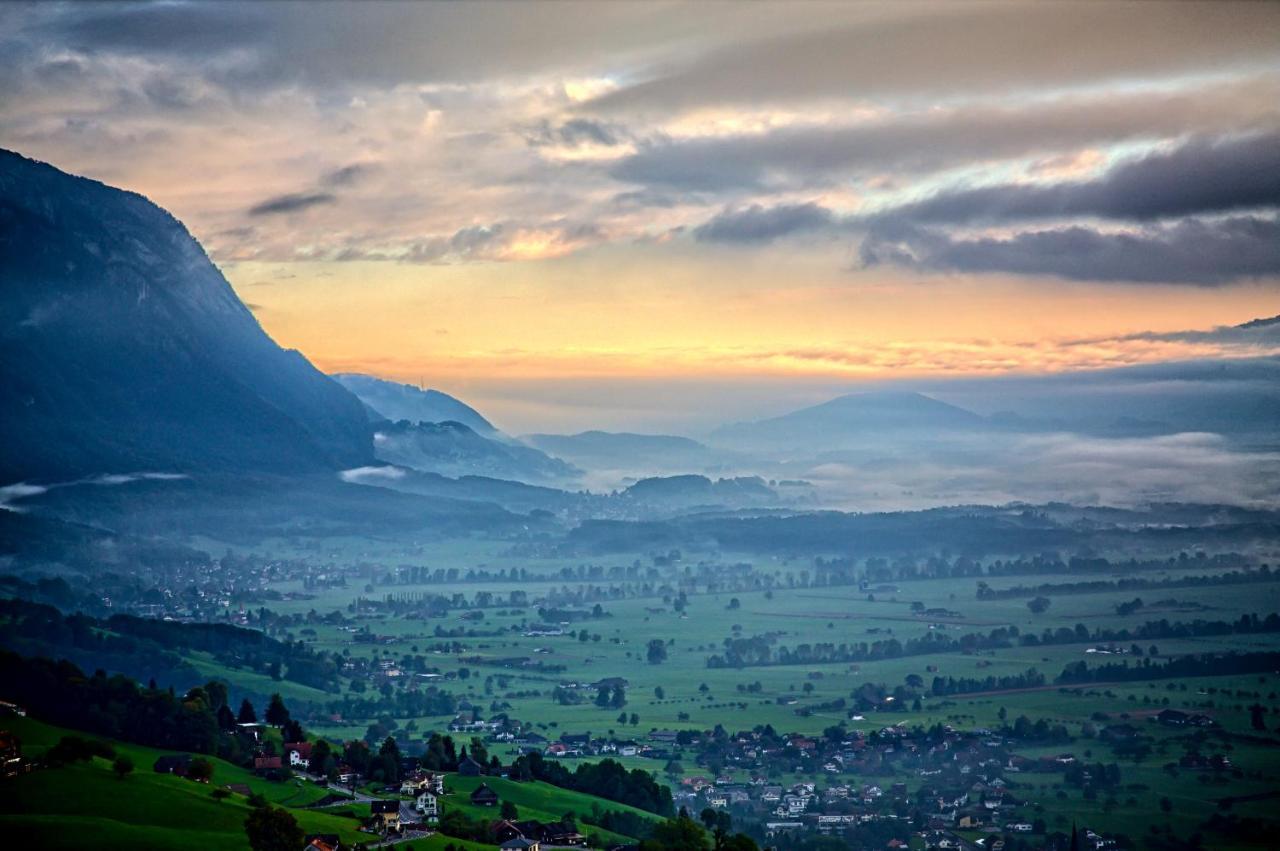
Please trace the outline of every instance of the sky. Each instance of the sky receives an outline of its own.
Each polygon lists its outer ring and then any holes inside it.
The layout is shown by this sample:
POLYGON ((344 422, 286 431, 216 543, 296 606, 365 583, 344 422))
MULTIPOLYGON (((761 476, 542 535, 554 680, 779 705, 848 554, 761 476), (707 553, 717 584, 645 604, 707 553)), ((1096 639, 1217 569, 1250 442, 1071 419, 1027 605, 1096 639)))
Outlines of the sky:
POLYGON ((1222 330, 1280 312, 1280 4, 1270 3, 413 3, 0 4, 0 146, 148 196, 186 223, 269 333, 328 371, 358 371, 439 388, 465 398, 507 431, 678 430, 817 402, 855 383, 962 376, 1043 374, 1193 358, 1241 357, 1280 352, 1276 339, 1222 330))

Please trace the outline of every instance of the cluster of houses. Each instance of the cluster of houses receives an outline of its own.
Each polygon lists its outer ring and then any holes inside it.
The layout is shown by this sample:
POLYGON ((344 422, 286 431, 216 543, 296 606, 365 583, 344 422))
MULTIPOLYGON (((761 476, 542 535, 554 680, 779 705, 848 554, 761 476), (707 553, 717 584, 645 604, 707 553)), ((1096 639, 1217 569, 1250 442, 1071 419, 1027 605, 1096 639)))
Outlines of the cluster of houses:
MULTIPOLYGON (((683 776, 673 795, 675 805, 697 813, 706 808, 728 811, 737 823, 762 824, 767 838, 793 833, 853 838, 856 830, 878 822, 890 833, 898 826, 903 843, 914 834, 926 848, 952 848, 967 851, 1001 851, 1004 837, 1046 832, 1046 825, 1030 817, 1030 804, 1017 793, 1016 776, 1029 772, 1065 774, 1078 760, 1069 752, 1029 759, 1010 751, 1011 742, 987 730, 960 732, 946 726, 923 732, 896 725, 869 732, 832 729, 825 736, 779 735, 768 728, 729 734, 722 730, 693 739, 656 730, 638 750, 639 754, 674 751, 675 758, 717 768, 718 774, 683 776), (816 775, 823 779, 783 784, 769 778, 794 774, 816 775), (985 833, 987 841, 980 845, 963 837, 985 833), (895 779, 915 776, 913 783, 895 779)), ((586 750, 599 750, 609 743, 592 742, 586 750)))

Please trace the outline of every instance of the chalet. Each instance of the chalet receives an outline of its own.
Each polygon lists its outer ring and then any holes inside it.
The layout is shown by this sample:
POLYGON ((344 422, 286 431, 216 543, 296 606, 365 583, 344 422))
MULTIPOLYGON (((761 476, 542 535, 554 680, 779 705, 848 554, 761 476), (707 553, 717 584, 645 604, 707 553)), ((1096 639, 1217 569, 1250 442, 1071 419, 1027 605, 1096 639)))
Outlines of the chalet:
POLYGON ((415 796, 424 791, 430 791, 438 796, 444 794, 444 775, 425 771, 416 771, 406 775, 401 784, 400 790, 401 794, 415 796))
POLYGON ((584 846, 586 842, 586 837, 572 828, 558 822, 542 824, 536 834, 539 841, 550 846, 584 846))
POLYGON ((180 755, 168 755, 159 757, 152 766, 155 773, 172 774, 179 776, 186 776, 192 759, 190 755, 182 754, 180 755))
POLYGON ((242 722, 236 724, 237 731, 252 736, 255 742, 260 740, 260 736, 262 725, 256 722, 242 722))
POLYGON ((460 776, 473 777, 480 776, 483 772, 483 767, 468 755, 458 763, 458 773, 460 776))
POLYGON ((514 837, 501 843, 498 847, 506 851, 539 851, 540 847, 540 843, 536 840, 529 839, 524 837, 514 837))
POLYGON ((279 771, 283 769, 283 759, 279 756, 275 756, 260 755, 254 757, 253 767, 255 772, 262 773, 275 771, 279 771))
POLYGON ((499 803, 499 798, 498 794, 485 784, 483 783, 471 793, 470 798, 471 803, 478 806, 485 806, 490 807, 495 806, 499 803))
POLYGON ((424 789, 418 793, 415 802, 415 810, 429 821, 433 821, 437 819, 439 814, 438 797, 431 791, 424 789))
POLYGON ((389 830, 398 830, 400 823, 400 802, 393 800, 376 800, 371 802, 371 818, 377 828, 389 830))
POLYGON ((304 851, 340 851, 341 847, 340 837, 336 834, 309 834, 304 837, 304 851))
POLYGON ((284 744, 284 752, 289 761, 289 766, 293 769, 308 770, 310 766, 310 761, 312 749, 312 743, 308 742, 297 742, 284 744))

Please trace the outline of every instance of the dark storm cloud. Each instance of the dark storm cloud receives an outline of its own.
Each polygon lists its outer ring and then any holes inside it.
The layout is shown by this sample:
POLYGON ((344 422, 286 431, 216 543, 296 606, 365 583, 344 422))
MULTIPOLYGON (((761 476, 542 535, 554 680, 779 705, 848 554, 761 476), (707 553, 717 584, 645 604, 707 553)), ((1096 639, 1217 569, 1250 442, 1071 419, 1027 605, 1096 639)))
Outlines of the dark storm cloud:
POLYGON ((1188 219, 1172 225, 1146 228, 1132 233, 1109 233, 1079 226, 1060 229, 1019 233, 1007 238, 986 237, 957 239, 942 233, 903 224, 872 230, 862 244, 861 257, 865 266, 889 263, 927 271, 975 273, 1004 273, 1045 276, 1084 281, 1187 284, 1213 286, 1251 278, 1280 274, 1280 221, 1254 217, 1240 217, 1223 220, 1188 219))
POLYGON ((891 170, 901 173, 923 173, 967 163, 1074 150, 1089 146, 1200 133, 1223 135, 1235 132, 1272 131, 1280 124, 1280 86, 1275 78, 1260 78, 1227 86, 1213 85, 1187 91, 1130 93, 1122 95, 1066 97, 1021 106, 987 105, 934 109, 850 125, 795 125, 762 133, 652 141, 613 166, 610 173, 616 179, 636 184, 710 191, 747 190, 781 186, 826 185, 849 175, 869 175, 891 170))
POLYGON ((828 228, 836 222, 831 211, 815 203, 781 205, 767 208, 757 204, 743 209, 727 209, 693 230, 695 239, 702 242, 743 243, 761 244, 798 233, 811 232, 828 228))
POLYGON ((536 147, 558 145, 577 147, 587 144, 606 146, 614 146, 619 144, 625 131, 620 125, 588 118, 576 117, 555 125, 548 121, 544 121, 526 137, 531 145, 536 147))
POLYGON ((894 208, 880 215, 922 224, 1000 222, 1050 218, 1085 217, 1140 221, 1280 206, 1280 133, 1266 133, 1227 140, 1197 139, 1170 151, 1155 153, 1119 164, 1094 180, 1043 185, 1009 184, 940 193, 923 201, 894 208))
POLYGON ((248 210, 249 216, 258 216, 282 214, 295 212, 322 205, 331 204, 337 200, 335 194, 324 192, 310 192, 306 193, 293 193, 273 197, 255 205, 248 210))
POLYGON ((269 19, 265 8, 239 3, 202 4, 198 3, 125 3, 121 4, 92 4, 52 11, 51 17, 37 26, 36 31, 46 36, 59 38, 71 47, 89 52, 110 51, 145 54, 169 54, 202 56, 231 48, 260 43, 268 34, 269 19))

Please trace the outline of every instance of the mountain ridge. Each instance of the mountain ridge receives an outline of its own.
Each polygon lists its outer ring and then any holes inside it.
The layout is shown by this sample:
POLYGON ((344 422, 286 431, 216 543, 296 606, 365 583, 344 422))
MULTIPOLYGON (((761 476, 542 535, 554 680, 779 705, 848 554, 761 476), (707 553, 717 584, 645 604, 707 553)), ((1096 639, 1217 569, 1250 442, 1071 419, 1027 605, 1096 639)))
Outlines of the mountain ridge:
POLYGON ((64 172, 52 166, 0 148, 0 277, 8 283, 0 297, 0 405, 7 413, 0 430, 0 481, 41 480, 140 470, 183 472, 245 470, 296 473, 335 470, 369 462, 373 448, 359 401, 295 351, 283 349, 269 337, 181 221, 139 194, 64 172))

